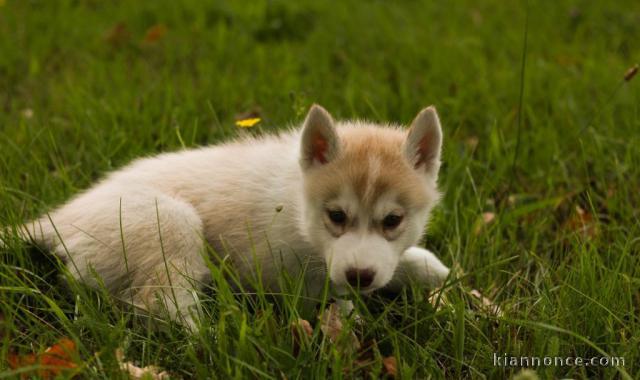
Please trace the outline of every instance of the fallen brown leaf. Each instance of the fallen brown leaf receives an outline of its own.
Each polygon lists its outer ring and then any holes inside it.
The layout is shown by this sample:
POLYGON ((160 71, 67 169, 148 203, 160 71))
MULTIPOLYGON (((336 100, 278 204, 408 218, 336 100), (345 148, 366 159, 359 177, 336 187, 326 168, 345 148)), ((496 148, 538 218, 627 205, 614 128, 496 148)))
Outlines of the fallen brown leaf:
POLYGON ((512 380, 539 380, 539 377, 535 371, 530 369, 524 369, 516 373, 512 378, 512 380))
POLYGON ((484 228, 495 220, 496 216, 496 214, 492 212, 484 212, 476 221, 474 224, 473 232, 475 236, 480 235, 480 234, 484 229, 484 228))
POLYGON ((626 71, 624 76, 624 80, 628 82, 629 81, 638 73, 640 66, 637 64, 633 66, 626 71))
POLYGON ((303 343, 307 341, 313 334, 313 329, 308 321, 303 319, 299 319, 296 321, 291 323, 291 330, 293 338, 293 350, 294 356, 298 356, 301 347, 303 343))
POLYGON ((478 291, 478 290, 474 289, 469 292, 469 294, 476 298, 480 300, 482 308, 488 312, 497 316, 502 316, 503 314, 502 309, 491 300, 483 295, 478 291))
POLYGON ((330 341, 336 345, 338 349, 346 353, 349 352, 357 352, 361 346, 357 337, 353 331, 346 333, 343 332, 344 327, 342 322, 341 315, 339 308, 334 302, 319 316, 320 322, 320 329, 330 340, 330 341))
POLYGON ((606 199, 610 199, 614 197, 616 194, 616 188, 612 186, 609 186, 606 193, 606 199))
POLYGON ((386 374, 393 378, 397 377, 397 361, 395 357, 394 356, 390 356, 383 359, 383 366, 386 374))
POLYGON ((18 355, 12 354, 8 354, 8 363, 10 368, 15 370, 30 366, 35 366, 42 367, 36 369, 32 372, 23 372, 20 377, 25 379, 36 375, 43 379, 51 379, 55 378, 63 373, 78 367, 73 358, 78 356, 76 349, 75 342, 67 338, 63 338, 39 354, 18 355))
POLYGON ((151 26, 146 32, 143 41, 147 43, 155 43, 159 41, 164 38, 168 31, 167 27, 163 24, 158 24, 151 26))
POLYGON ((446 295, 446 291, 444 291, 440 288, 437 288, 430 292, 430 293, 427 297, 427 301, 438 311, 445 307, 449 307, 450 303, 446 295))
POLYGON ((129 378, 135 380, 139 379, 152 380, 161 380, 170 378, 169 374, 165 371, 161 371, 159 367, 153 366, 139 367, 129 361, 127 362, 124 361, 124 354, 123 350, 119 348, 115 353, 116 358, 119 364, 120 369, 128 374, 129 378))
POLYGON ((24 118, 27 119, 32 119, 34 115, 34 111, 30 108, 24 108, 21 113, 24 118))
POLYGON ((564 222, 563 229, 564 230, 571 233, 577 233, 581 235, 585 238, 595 238, 599 232, 596 221, 594 219, 592 214, 576 204, 573 214, 564 222))
POLYGON ((476 149, 479 143, 479 138, 476 136, 473 136, 466 138, 464 141, 465 146, 472 152, 474 152, 476 149))
POLYGON ((313 329, 308 321, 303 319, 299 319, 297 324, 308 337, 311 337, 313 333, 313 329))

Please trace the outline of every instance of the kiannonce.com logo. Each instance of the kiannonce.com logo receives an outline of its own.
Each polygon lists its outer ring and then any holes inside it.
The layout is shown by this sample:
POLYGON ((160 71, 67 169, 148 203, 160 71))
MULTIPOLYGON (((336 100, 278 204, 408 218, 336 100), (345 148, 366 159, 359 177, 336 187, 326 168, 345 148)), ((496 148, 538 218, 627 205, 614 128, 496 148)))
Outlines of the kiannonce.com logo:
POLYGON ((505 353, 501 355, 497 353, 493 353, 493 365, 497 367, 548 367, 552 366, 563 367, 587 367, 591 366, 596 367, 625 367, 625 362, 624 357, 604 356, 590 357, 568 356, 564 357, 558 356, 511 356, 505 353))

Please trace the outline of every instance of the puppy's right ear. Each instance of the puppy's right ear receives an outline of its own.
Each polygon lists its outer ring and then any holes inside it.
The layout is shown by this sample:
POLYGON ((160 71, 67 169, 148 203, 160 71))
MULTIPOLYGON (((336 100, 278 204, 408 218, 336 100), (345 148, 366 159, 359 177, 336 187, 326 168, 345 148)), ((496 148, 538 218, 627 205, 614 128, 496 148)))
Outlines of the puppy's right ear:
POLYGON ((301 140, 301 150, 300 165, 305 170, 314 166, 318 166, 326 164, 331 161, 337 156, 339 149, 339 143, 333 120, 330 114, 322 107, 318 105, 313 105, 310 109, 304 121, 301 140))
POLYGON ((442 131, 438 115, 434 106, 430 106, 422 110, 415 118, 412 123, 406 140, 404 146, 406 156, 412 166, 421 172, 437 179, 440 163, 442 140, 442 131))

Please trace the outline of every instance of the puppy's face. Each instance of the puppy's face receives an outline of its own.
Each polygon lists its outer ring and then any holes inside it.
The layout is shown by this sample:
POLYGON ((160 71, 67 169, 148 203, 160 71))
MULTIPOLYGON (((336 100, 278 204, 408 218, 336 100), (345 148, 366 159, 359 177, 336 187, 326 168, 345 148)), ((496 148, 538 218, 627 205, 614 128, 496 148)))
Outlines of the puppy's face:
POLYGON ((363 123, 347 123, 336 128, 330 115, 319 106, 314 106, 307 115, 302 134, 300 162, 304 179, 304 232, 325 260, 332 283, 339 292, 351 286, 367 293, 384 286, 390 281, 405 250, 418 242, 422 235, 431 210, 439 198, 436 183, 440 162, 441 130, 436 111, 431 107, 424 110, 416 117, 408 131, 397 128, 376 126, 363 123))

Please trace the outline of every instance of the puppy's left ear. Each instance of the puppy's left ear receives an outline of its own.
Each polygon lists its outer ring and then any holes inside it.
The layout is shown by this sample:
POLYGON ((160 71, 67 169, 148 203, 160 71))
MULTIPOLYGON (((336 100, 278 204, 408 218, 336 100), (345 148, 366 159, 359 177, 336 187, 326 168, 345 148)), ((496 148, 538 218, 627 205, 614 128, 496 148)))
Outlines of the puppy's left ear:
POLYGON ((312 167, 326 164, 333 160, 337 155, 339 150, 339 143, 337 134, 332 117, 323 107, 314 104, 310 109, 306 117, 302 130, 300 160, 300 165, 305 170, 312 167))
POLYGON ((442 131, 438 115, 434 106, 429 106, 421 111, 415 118, 412 123, 406 140, 404 144, 404 152, 411 165, 418 170, 436 179, 439 172, 442 141, 442 131))

